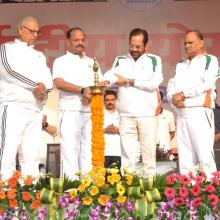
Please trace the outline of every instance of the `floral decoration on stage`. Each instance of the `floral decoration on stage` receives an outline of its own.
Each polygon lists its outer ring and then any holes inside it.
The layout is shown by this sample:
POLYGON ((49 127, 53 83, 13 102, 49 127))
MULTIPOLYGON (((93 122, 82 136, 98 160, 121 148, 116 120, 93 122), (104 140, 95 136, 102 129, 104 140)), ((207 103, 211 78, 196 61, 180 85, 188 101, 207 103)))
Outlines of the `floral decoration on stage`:
POLYGON ((105 146, 104 139, 104 127, 103 129, 104 123, 103 103, 103 101, 102 94, 93 94, 92 98, 91 99, 91 110, 92 114, 91 118, 92 122, 92 163, 93 167, 100 167, 104 166, 104 144, 105 146))
POLYGON ((172 153, 172 152, 171 148, 164 144, 160 143, 156 144, 156 157, 157 161, 171 161, 175 159, 175 157, 172 153))

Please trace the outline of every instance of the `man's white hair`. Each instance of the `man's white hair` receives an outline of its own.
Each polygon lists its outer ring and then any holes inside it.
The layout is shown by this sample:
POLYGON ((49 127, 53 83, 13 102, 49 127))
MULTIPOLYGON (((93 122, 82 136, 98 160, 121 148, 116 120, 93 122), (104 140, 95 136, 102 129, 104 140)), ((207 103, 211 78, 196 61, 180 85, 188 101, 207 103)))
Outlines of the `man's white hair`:
POLYGON ((21 27, 26 25, 26 23, 30 22, 34 22, 38 23, 37 19, 31 16, 27 16, 23 18, 18 24, 18 29, 22 28, 21 27))

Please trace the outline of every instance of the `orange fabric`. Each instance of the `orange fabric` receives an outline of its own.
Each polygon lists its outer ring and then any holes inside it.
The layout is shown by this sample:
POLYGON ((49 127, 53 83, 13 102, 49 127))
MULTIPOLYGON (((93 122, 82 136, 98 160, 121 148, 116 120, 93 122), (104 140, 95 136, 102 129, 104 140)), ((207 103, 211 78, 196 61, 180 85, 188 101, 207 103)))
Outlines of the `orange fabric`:
POLYGON ((211 106, 211 89, 207 91, 206 94, 205 100, 204 103, 204 107, 210 108, 211 106))

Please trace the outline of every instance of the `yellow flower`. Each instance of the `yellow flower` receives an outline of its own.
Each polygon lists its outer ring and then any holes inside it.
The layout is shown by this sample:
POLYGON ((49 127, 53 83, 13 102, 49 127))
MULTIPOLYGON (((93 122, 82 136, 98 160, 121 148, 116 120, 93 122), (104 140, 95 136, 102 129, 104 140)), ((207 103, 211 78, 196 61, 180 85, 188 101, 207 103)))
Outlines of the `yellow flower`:
POLYGON ((109 202, 111 199, 111 197, 107 195, 100 195, 100 197, 98 199, 99 204, 103 206, 106 206, 107 202, 109 202))
POLYGON ((70 189, 69 191, 71 198, 72 199, 76 197, 77 195, 77 190, 75 189, 70 189))
POLYGON ((116 188, 119 195, 123 196, 123 195, 125 192, 125 187, 122 185, 118 184, 116 188))
POLYGON ((82 174, 82 173, 83 172, 79 171, 75 173, 75 175, 80 177, 82 174))
POLYGON ((127 169, 125 168, 123 168, 123 170, 124 174, 128 174, 129 173, 127 169))
POLYGON ((90 170, 92 171, 89 171, 88 175, 92 178, 94 178, 97 174, 95 170, 90 170))
POLYGON ((83 204, 88 206, 92 204, 93 200, 92 197, 88 196, 87 196, 83 198, 82 197, 83 204))
POLYGON ((117 168, 110 168, 110 172, 111 174, 115 174, 119 173, 119 169, 117 168))
POLYGON ((99 192, 99 191, 98 187, 94 186, 92 186, 89 190, 90 195, 92 196, 96 196, 99 192))
POLYGON ((126 200, 126 197, 124 196, 119 195, 116 200, 117 200, 118 203, 124 204, 126 200))
POLYGON ((127 185, 131 186, 130 185, 132 184, 133 180, 133 175, 130 174, 126 174, 126 181, 127 185))
POLYGON ((81 184, 78 186, 78 190, 81 192, 83 192, 85 190, 86 186, 85 184, 81 184))
POLYGON ((114 185, 114 183, 118 183, 121 179, 121 176, 118 174, 113 173, 113 174, 107 177, 109 183, 110 181, 111 185, 114 185))
POLYGON ((105 177, 103 176, 98 176, 94 181, 96 186, 97 185, 99 187, 100 187, 104 186, 105 182, 105 177))
POLYGON ((83 178, 82 180, 82 184, 86 185, 88 187, 91 183, 91 179, 89 178, 83 178))
POLYGON ((97 171, 98 174, 104 176, 106 175, 106 169, 103 167, 99 167, 97 171))

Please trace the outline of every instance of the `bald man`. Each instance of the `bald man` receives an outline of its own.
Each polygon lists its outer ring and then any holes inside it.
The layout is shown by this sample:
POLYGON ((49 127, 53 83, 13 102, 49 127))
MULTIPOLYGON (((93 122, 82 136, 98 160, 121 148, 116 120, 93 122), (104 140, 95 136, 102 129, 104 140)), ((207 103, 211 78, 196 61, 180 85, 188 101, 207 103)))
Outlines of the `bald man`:
POLYGON ((16 156, 19 146, 22 146, 22 150, 24 158, 24 163, 21 169, 23 175, 28 175, 37 176, 39 172, 38 168, 39 162, 39 154, 42 129, 42 115, 41 111, 49 90, 52 89, 52 78, 48 67, 47 66, 45 56, 40 52, 34 49, 34 45, 39 33, 39 25, 37 20, 32 17, 26 17, 18 24, 18 38, 11 42, 0 45, 0 114, 1 118, 0 135, 0 172, 5 179, 9 178, 15 170, 16 164, 16 156))

